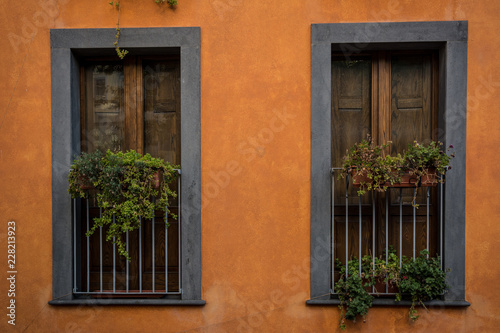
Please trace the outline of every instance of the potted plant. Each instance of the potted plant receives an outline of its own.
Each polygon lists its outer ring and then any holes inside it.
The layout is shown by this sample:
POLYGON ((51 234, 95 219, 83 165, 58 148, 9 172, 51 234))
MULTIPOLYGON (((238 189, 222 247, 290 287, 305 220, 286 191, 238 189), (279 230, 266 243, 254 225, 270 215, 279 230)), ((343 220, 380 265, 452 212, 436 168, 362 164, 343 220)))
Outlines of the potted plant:
MULTIPOLYGON (((385 261, 376 257, 373 259, 371 255, 366 255, 361 258, 361 269, 358 260, 356 257, 348 261, 348 274, 346 274, 347 270, 346 265, 342 265, 339 259, 336 259, 336 266, 340 268, 340 278, 335 284, 335 289, 340 301, 339 307, 341 311, 339 326, 342 330, 346 328, 346 319, 355 322, 360 315, 365 323, 365 317, 372 305, 374 296, 370 294, 373 286, 377 294, 377 284, 383 283, 387 282, 388 272, 385 261)), ((397 268, 397 273, 399 273, 399 260, 397 259, 398 263, 397 268)))
POLYGON ((346 320, 356 321, 359 316, 363 317, 363 321, 373 303, 374 297, 388 285, 388 292, 396 292, 396 301, 409 298, 412 302, 409 312, 409 316, 412 321, 418 320, 418 316, 415 306, 419 304, 425 308, 424 302, 438 298, 446 292, 446 272, 441 269, 439 257, 430 258, 428 250, 421 250, 419 258, 409 259, 403 256, 400 260, 395 251, 391 246, 387 256, 387 261, 380 258, 366 255, 361 258, 361 269, 357 257, 348 261, 348 275, 346 266, 336 259, 336 265, 339 269, 339 278, 335 285, 335 290, 340 301, 339 307, 341 311, 339 326, 342 330, 346 328, 346 320), (372 287, 374 287, 375 295, 371 295, 372 287))
POLYGON ((387 260, 376 257, 366 256, 366 263, 364 263, 367 268, 365 269, 372 278, 372 285, 374 285, 376 293, 385 292, 386 286, 389 293, 397 293, 397 284, 399 279, 400 267, 400 262, 395 250, 390 246, 388 253, 387 260))
POLYGON ((356 258, 348 262, 348 268, 344 265, 342 265, 338 259, 336 260, 337 264, 340 268, 340 279, 335 284, 335 291, 337 292, 340 302, 339 307, 341 310, 341 315, 339 323, 339 326, 342 330, 346 328, 345 319, 355 322, 358 316, 362 316, 364 321, 370 307, 374 298, 367 290, 367 288, 372 286, 372 281, 369 279, 362 279, 367 274, 359 273, 359 263, 356 258))
POLYGON ((109 150, 104 154, 98 151, 91 153, 83 153, 73 162, 69 175, 69 192, 73 198, 80 197, 84 199, 87 195, 87 190, 89 185, 93 186, 97 194, 97 204, 102 210, 102 217, 95 218, 92 228, 87 232, 87 236, 92 235, 98 227, 108 226, 106 241, 115 241, 119 254, 130 260, 123 237, 127 231, 133 231, 140 227, 142 219, 151 219, 156 209, 168 213, 167 205, 169 197, 177 196, 167 185, 177 176, 174 166, 158 158, 154 158, 147 154, 143 156, 133 150, 114 153, 109 150), (163 181, 158 183, 156 177, 163 176, 163 181))
POLYGON ((450 169, 450 159, 454 157, 454 153, 449 155, 445 152, 453 148, 451 144, 447 149, 443 149, 443 143, 433 141, 426 145, 414 141, 413 144, 409 144, 408 148, 404 154, 404 165, 407 171, 417 177, 417 183, 423 186, 429 186, 434 185, 439 181, 444 181, 444 176, 447 168, 450 169))
POLYGON ((429 252, 426 250, 422 250, 417 258, 410 260, 404 258, 398 281, 399 292, 396 297, 396 300, 399 301, 403 298, 410 298, 412 302, 409 312, 409 317, 412 321, 416 321, 419 317, 415 305, 420 304, 426 309, 424 302, 438 298, 446 292, 447 285, 446 282, 446 272, 440 268, 440 261, 439 257, 429 257, 429 252))
MULTIPOLYGON (((447 169, 451 169, 450 160, 455 156, 454 152, 449 155, 445 152, 453 148, 452 144, 445 150, 442 143, 433 141, 426 145, 415 142, 409 145, 403 156, 399 154, 395 156, 383 156, 384 149, 388 147, 390 142, 379 146, 375 145, 369 136, 360 143, 354 144, 347 152, 343 159, 343 168, 338 177, 342 178, 352 174, 354 187, 359 187, 358 195, 363 195, 369 190, 385 191, 388 187, 406 187, 435 186, 439 182, 444 182, 444 176, 447 169)), ((417 208, 416 200, 417 190, 415 190, 412 205, 417 208)))
POLYGON ((347 152, 343 159, 343 167, 342 171, 339 175, 339 179, 352 174, 353 180, 353 185, 359 188, 358 195, 362 195, 370 190, 385 191, 389 185, 396 183, 400 180, 398 174, 393 172, 396 161, 391 156, 383 157, 383 150, 388 147, 389 143, 379 146, 374 144, 369 135, 368 137, 360 142, 353 145, 347 152))
POLYGON ((392 183, 387 182, 384 186, 391 187, 412 187, 417 186, 417 181, 416 176, 410 173, 408 169, 405 165, 405 159, 400 153, 395 156, 387 156, 385 161, 387 165, 391 168, 391 171, 395 177, 392 183))
MULTIPOLYGON (((443 143, 433 141, 426 145, 414 141, 413 144, 409 144, 408 148, 405 152, 403 157, 404 163, 404 172, 405 172, 415 179, 414 184, 415 187, 422 186, 436 186, 438 182, 444 182, 445 178, 445 173, 447 169, 451 169, 450 162, 451 158, 455 157, 454 152, 449 155, 446 152, 454 148, 452 144, 445 150, 443 147, 443 143)), ((414 202, 416 201, 417 189, 415 189, 412 205, 418 209, 418 205, 414 202)))

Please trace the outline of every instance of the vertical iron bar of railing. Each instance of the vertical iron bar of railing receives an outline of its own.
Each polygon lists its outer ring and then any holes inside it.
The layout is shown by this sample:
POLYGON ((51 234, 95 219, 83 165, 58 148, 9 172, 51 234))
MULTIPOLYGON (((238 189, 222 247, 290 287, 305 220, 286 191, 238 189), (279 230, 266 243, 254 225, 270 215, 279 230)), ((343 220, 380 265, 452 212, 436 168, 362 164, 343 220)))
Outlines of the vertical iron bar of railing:
POLYGON ((142 293, 142 217, 140 217, 139 236, 139 240, 138 244, 139 250, 139 292, 142 293))
POLYGON ((164 238, 165 244, 165 291, 167 294, 168 290, 168 204, 166 205, 165 216, 165 240, 164 238))
MULTIPOLYGON (((113 239, 113 293, 116 292, 116 246, 115 242, 116 240, 114 236, 113 239)), ((115 224, 115 217, 113 214, 113 224, 115 224)))
MULTIPOLYGON (((126 291, 128 294, 129 290, 129 260, 126 260, 126 291)), ((126 250, 128 255, 130 255, 129 252, 129 232, 127 229, 126 234, 126 250)))
POLYGON ((177 169, 178 175, 178 218, 177 222, 178 230, 178 290, 181 294, 181 239, 181 217, 182 219, 181 208, 181 169, 177 169))
POLYGON ((331 233, 332 237, 331 242, 331 247, 332 251, 331 258, 331 288, 333 294, 334 292, 334 287, 335 283, 334 279, 335 263, 335 248, 334 250, 335 243, 334 245, 335 240, 334 235, 335 237, 334 203, 335 187, 335 169, 331 168, 331 184, 332 188, 331 195, 331 228, 332 232, 331 233))
POLYGON ((439 254, 440 258, 440 265, 441 271, 443 268, 443 257, 442 253, 443 245, 443 199, 444 192, 443 194, 443 184, 441 181, 440 186, 440 203, 439 207, 440 215, 440 232, 439 236, 440 250, 439 254))
MULTIPOLYGON (((87 263, 87 292, 90 292, 90 253, 89 238, 87 235, 86 239, 86 243, 87 263)), ((89 218, 90 220, 89 213, 89 203, 90 199, 88 195, 87 194, 86 208, 87 212, 86 221, 86 231, 89 232, 89 218)))
POLYGON ((76 261, 77 253, 77 245, 76 247, 77 239, 76 241, 77 235, 77 216, 76 218, 77 202, 75 197, 73 200, 73 251, 74 249, 73 256, 73 266, 74 270, 73 281, 74 279, 73 288, 73 292, 77 292, 77 284, 76 286, 77 280, 77 265, 76 261))
POLYGON ((362 232, 362 213, 361 196, 358 196, 359 216, 359 244, 358 248, 359 262, 359 274, 361 277, 362 269, 361 261, 362 255, 362 236, 361 238, 362 232))
MULTIPOLYGON (((415 208, 416 202, 414 202, 413 207, 413 243, 412 241, 413 249, 413 259, 415 259, 415 249, 416 243, 415 245, 416 239, 415 235, 416 233, 416 206, 415 208)), ((416 187, 413 191, 413 196, 414 200, 416 200, 415 196, 416 192, 416 187)))
MULTIPOLYGON (((374 192, 372 189, 372 277, 374 280, 375 268, 375 225, 376 221, 375 212, 376 212, 375 205, 375 199, 374 192)), ((372 285, 372 293, 375 292, 375 287, 376 286, 372 285)))
MULTIPOLYGON (((100 263, 100 292, 103 292, 103 283, 102 258, 102 226, 100 226, 99 229, 99 241, 100 263)), ((102 208, 100 208, 99 215, 100 218, 102 218, 102 208)))
MULTIPOLYGON (((388 205, 389 200, 390 188, 389 191, 385 196, 386 205, 385 214, 385 255, 386 267, 388 267, 388 224, 389 218, 388 220, 389 212, 389 203, 388 205)), ((385 286, 386 290, 386 293, 388 293, 388 284, 389 282, 387 281, 385 286)))
POLYGON ((399 199, 400 212, 399 214, 400 220, 399 233, 400 231, 399 240, 399 254, 400 268, 402 265, 402 255, 403 257, 402 250, 402 209, 403 197, 402 192, 402 188, 400 188, 399 199))
POLYGON ((346 208, 345 206, 346 211, 345 236, 345 248, 346 254, 345 252, 346 278, 347 278, 349 274, 348 265, 348 207, 348 198, 349 180, 349 176, 347 176, 346 179, 346 188, 345 197, 346 203, 345 201, 346 208))
MULTIPOLYGON (((152 291, 154 294, 155 290, 155 210, 153 207, 152 227, 152 274, 152 291)), ((153 203, 155 203, 155 199, 153 195, 153 203)))
MULTIPOLYGON (((430 200, 430 189, 431 188, 427 187, 427 199, 426 210, 427 208, 426 217, 426 248, 430 253, 429 244, 429 222, 430 200)), ((429 256, 429 252, 427 255, 427 259, 429 256)))

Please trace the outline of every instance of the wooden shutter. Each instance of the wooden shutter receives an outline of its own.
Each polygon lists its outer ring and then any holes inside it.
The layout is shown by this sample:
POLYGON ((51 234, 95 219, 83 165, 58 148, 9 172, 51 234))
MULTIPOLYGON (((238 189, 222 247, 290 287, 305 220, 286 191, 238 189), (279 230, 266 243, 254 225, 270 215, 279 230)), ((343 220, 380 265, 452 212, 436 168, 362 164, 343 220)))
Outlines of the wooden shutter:
MULTIPOLYGON (((127 56, 124 61, 112 61, 105 59, 89 59, 81 69, 81 139, 82 151, 91 152, 101 150, 123 151, 133 149, 141 153, 149 153, 155 157, 160 157, 174 164, 180 165, 180 61, 178 57, 147 58, 127 56)), ((139 231, 129 232, 129 253, 131 257, 129 264, 129 290, 139 290, 139 272, 142 273, 142 290, 152 290, 153 259, 155 263, 155 290, 165 290, 165 220, 161 212, 156 212, 155 221, 155 259, 152 258, 152 221, 143 221, 141 236, 142 260, 139 270, 139 231)), ((85 235, 86 229, 87 214, 85 206, 81 211, 79 234, 82 235, 79 241, 81 245, 80 270, 82 274, 79 280, 86 289, 87 281, 87 240, 89 243, 89 279, 90 291, 100 291, 100 283, 101 257, 99 229, 88 240, 85 235)), ((168 240, 168 276, 169 292, 178 289, 178 276, 179 264, 178 251, 179 243, 178 234, 179 228, 178 221, 169 217, 168 240)), ((113 290, 113 245, 105 240, 107 228, 103 228, 102 249, 102 286, 104 291, 113 290)), ((115 290, 126 290, 126 260, 116 253, 115 260, 115 290)), ((96 205, 95 191, 90 191, 89 210, 89 222, 91 228, 94 218, 99 216, 99 209, 96 205)), ((177 199, 173 199, 168 205, 172 214, 178 215, 177 199)), ((178 182, 169 186, 178 193, 178 182)))
MULTIPOLYGON (((427 142, 433 139, 432 135, 436 126, 437 98, 437 62, 432 52, 423 52, 417 53, 380 51, 347 60, 342 56, 332 56, 332 167, 341 167, 343 157, 349 147, 365 138, 369 132, 378 144, 392 140, 391 154, 402 153, 412 141, 427 142)), ((376 230, 373 236, 371 195, 361 196, 362 212, 361 230, 362 255, 371 253, 372 241, 374 236, 376 241, 376 255, 382 255, 385 244, 385 195, 389 195, 389 244, 399 244, 399 191, 389 191, 384 194, 374 194, 376 209, 376 230)), ((335 228, 334 232, 335 257, 345 260, 346 244, 345 236, 346 216, 348 212, 349 236, 347 243, 349 257, 359 255, 359 199, 354 188, 350 187, 347 211, 345 205, 345 180, 335 180, 334 201, 335 228)), ((410 204, 413 193, 411 188, 403 190, 403 254, 409 256, 412 252, 413 228, 413 209, 410 204)), ((426 212, 424 208, 416 211, 416 251, 426 248, 426 212)), ((430 231, 430 253, 435 252, 437 235, 437 217, 435 211, 436 206, 434 200, 437 190, 431 190, 430 231)), ((417 199, 421 203, 426 203, 426 190, 421 189, 417 199)))

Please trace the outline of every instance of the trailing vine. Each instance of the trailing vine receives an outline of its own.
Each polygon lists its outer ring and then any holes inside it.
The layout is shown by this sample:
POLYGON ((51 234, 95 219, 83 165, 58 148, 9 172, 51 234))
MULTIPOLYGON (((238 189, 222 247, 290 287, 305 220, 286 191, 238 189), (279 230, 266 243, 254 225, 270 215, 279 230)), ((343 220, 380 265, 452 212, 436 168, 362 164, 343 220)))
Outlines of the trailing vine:
POLYGON ((130 261, 130 257, 126 248, 125 233, 139 228, 144 220, 152 219, 156 211, 160 211, 176 219, 175 214, 169 214, 168 203, 169 198, 176 198, 176 193, 168 186, 177 176, 175 166, 158 158, 153 158, 149 154, 141 155, 133 150, 114 153, 109 150, 105 153, 98 151, 90 153, 83 153, 73 162, 69 175, 69 192, 73 198, 89 198, 88 188, 91 187, 92 196, 96 197, 98 206, 102 212, 99 217, 94 218, 94 225, 85 233, 89 237, 100 227, 107 227, 106 240, 117 244, 118 253, 130 261))
POLYGON ((163 4, 163 3, 167 2, 168 5, 172 6, 177 5, 177 1, 175 0, 155 0, 155 3, 159 4, 163 4))
POLYGON ((335 283, 334 290, 338 297, 340 302, 339 306, 340 312, 339 328, 343 330, 347 327, 347 320, 354 322, 361 317, 364 323, 367 314, 373 303, 374 297, 378 295, 377 284, 383 284, 382 289, 389 288, 396 291, 396 301, 411 300, 411 305, 409 311, 409 319, 413 322, 420 318, 415 307, 419 305, 428 310, 424 302, 440 298, 447 291, 446 274, 449 270, 442 270, 439 256, 429 258, 429 251, 425 249, 421 251, 419 256, 415 258, 410 258, 403 256, 399 258, 394 249, 390 247, 385 260, 376 256, 366 255, 361 258, 361 263, 356 256, 348 261, 347 265, 341 263, 339 259, 335 258, 335 265, 339 270, 339 278, 335 283))
MULTIPOLYGON (((116 1, 113 1, 109 2, 110 5, 115 7, 118 11, 116 27, 115 41, 113 44, 118 57, 122 60, 129 52, 128 50, 122 49, 118 46, 118 44, 120 36, 120 24, 119 26, 120 19, 120 15, 121 9, 120 0, 116 1)), ((171 8, 177 5, 177 0, 154 0, 156 4, 162 4, 166 2, 171 8)))
POLYGON ((414 306, 419 304, 428 311, 428 310, 423 302, 435 299, 442 295, 446 290, 448 286, 446 280, 446 271, 441 270, 439 257, 429 257, 429 251, 425 249, 420 252, 420 256, 412 260, 404 260, 400 273, 400 278, 398 283, 399 291, 396 297, 396 301, 400 301, 403 296, 410 298, 412 302, 409 312, 409 317, 413 322, 420 318, 414 306))
POLYGON ((360 274, 357 269, 358 265, 358 260, 355 258, 345 266, 340 266, 340 260, 336 260, 337 264, 341 267, 340 274, 340 278, 335 284, 335 289, 338 295, 340 302, 339 307, 341 311, 339 325, 339 329, 346 330, 346 319, 355 322, 358 316, 362 317, 364 322, 367 314, 372 305, 374 297, 368 293, 367 288, 372 286, 374 284, 372 280, 368 279, 370 275, 363 272, 360 274))

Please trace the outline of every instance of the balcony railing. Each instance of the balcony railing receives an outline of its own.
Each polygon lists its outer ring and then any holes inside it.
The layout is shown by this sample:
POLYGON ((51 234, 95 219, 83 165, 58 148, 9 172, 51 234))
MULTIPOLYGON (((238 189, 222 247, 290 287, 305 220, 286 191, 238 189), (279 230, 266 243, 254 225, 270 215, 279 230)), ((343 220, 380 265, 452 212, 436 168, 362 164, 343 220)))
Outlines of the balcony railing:
MULTIPOLYGON (((443 215, 443 203, 444 183, 438 183, 436 187, 412 187, 408 188, 394 187, 389 187, 386 192, 378 192, 371 191, 362 196, 358 196, 349 176, 344 180, 337 180, 337 175, 341 172, 341 168, 331 168, 331 254, 331 294, 335 295, 335 284, 339 277, 339 268, 335 266, 335 258, 339 259, 343 266, 354 257, 358 258, 360 276, 362 272, 361 257, 370 254, 374 268, 376 256, 388 263, 391 248, 397 254, 401 265, 403 255, 414 258, 419 255, 419 251, 424 249, 433 250, 432 255, 437 253, 441 259, 441 270, 443 266, 442 255, 443 215), (419 208, 412 204, 412 200, 415 194, 418 190, 419 208)), ((372 286, 372 292, 381 295, 394 295, 389 289, 389 284, 385 283, 385 290, 377 290, 372 286)))
POLYGON ((175 201, 169 203, 170 214, 159 215, 155 211, 151 220, 141 220, 140 229, 125 233, 126 250, 131 256, 130 262, 118 254, 115 243, 104 240, 106 228, 100 227, 89 238, 84 235, 92 228, 93 218, 102 216, 102 210, 95 205, 95 201, 89 193, 86 199, 73 199, 73 235, 74 239, 73 258, 73 293, 81 298, 86 296, 95 298, 110 297, 155 297, 178 298, 182 294, 181 277, 181 209, 180 204, 181 170, 177 170, 177 191, 178 195, 175 201), (177 219, 172 219, 171 214, 177 214, 177 219), (166 223, 171 224, 167 229, 166 223))

